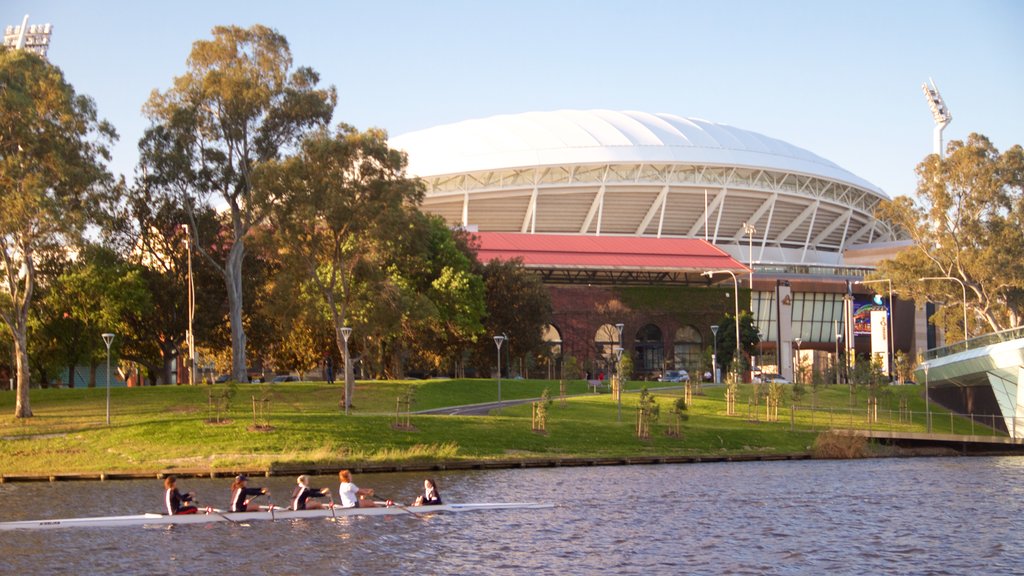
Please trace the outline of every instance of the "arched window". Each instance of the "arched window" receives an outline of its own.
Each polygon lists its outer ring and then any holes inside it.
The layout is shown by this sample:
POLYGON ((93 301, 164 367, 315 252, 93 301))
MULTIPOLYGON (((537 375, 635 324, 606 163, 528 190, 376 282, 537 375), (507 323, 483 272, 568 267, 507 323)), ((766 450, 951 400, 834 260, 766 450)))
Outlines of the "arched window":
POLYGON ((673 343, 673 364, 676 369, 685 369, 692 373, 699 374, 700 372, 703 343, 701 335, 697 329, 691 326, 685 326, 680 328, 676 331, 673 343))
POLYGON ((648 374, 653 374, 661 371, 664 364, 664 345, 662 331, 659 327, 653 324, 646 324, 636 333, 634 365, 634 370, 639 373, 648 374))
POLYGON ((557 357, 561 356, 562 338, 558 329, 553 325, 549 324, 544 327, 542 338, 548 348, 548 354, 552 357, 557 357))

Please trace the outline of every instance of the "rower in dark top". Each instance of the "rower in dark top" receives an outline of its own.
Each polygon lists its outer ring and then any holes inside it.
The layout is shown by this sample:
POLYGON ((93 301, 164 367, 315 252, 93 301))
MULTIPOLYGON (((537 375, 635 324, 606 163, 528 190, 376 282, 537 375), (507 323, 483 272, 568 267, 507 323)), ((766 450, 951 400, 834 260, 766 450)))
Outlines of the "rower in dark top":
POLYGON ((251 488, 247 487, 248 478, 244 475, 237 475, 231 486, 232 493, 230 509, 231 512, 241 512, 259 510, 259 506, 249 502, 256 497, 270 492, 266 489, 261 487, 251 488))
POLYGON ((194 514, 198 512, 197 508, 193 503, 196 494, 190 492, 182 495, 176 487, 176 478, 173 476, 169 476, 164 480, 165 492, 165 505, 169 515, 194 514))
POLYGON ((438 490, 435 483, 432 479, 424 479, 424 490, 422 495, 418 496, 413 506, 438 505, 443 504, 438 490))
POLYGON ((293 510, 319 509, 325 506, 315 502, 307 502, 311 498, 318 498, 326 496, 330 494, 329 488, 312 488, 308 486, 309 478, 307 475, 300 475, 297 480, 297 485, 293 492, 291 505, 293 510))

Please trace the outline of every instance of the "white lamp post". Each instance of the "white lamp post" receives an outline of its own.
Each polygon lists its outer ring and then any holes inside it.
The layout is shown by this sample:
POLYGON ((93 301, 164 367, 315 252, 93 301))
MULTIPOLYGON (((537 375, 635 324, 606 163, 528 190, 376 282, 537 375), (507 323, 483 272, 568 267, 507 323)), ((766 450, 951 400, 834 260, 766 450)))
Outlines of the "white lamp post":
POLYGON ((802 343, 802 339, 798 337, 794 339, 794 341, 796 348, 796 363, 794 369, 794 381, 799 383, 800 379, 800 347, 802 343))
POLYGON ((719 381, 717 366, 717 334, 719 327, 718 325, 711 325, 710 327, 713 334, 713 349, 712 364, 713 382, 717 385, 719 381))
POLYGON ((495 343, 497 348, 497 374, 498 396, 499 409, 502 405, 501 388, 501 371, 500 352, 502 345, 506 338, 504 335, 498 335, 493 337, 495 343))
POLYGON ((189 349, 190 366, 189 369, 189 385, 196 385, 196 355, 194 333, 195 291, 192 270, 191 248, 189 227, 186 223, 183 227, 185 234, 185 240, 187 255, 188 288, 187 293, 187 302, 188 330, 186 338, 186 343, 189 349))
POLYGON ((748 264, 750 267, 749 284, 750 282, 749 288, 753 291, 753 283, 752 285, 753 276, 752 241, 753 236, 756 232, 756 228, 752 224, 744 222, 743 229, 744 233, 748 235, 748 264))
POLYGON ((931 431, 930 402, 929 397, 929 378, 928 374, 929 370, 929 364, 923 364, 922 368, 925 374, 926 410, 926 427, 929 434, 931 431))
POLYGON ((110 348, 115 335, 112 333, 104 333, 101 335, 106 346, 107 353, 106 372, 106 423, 108 427, 110 424, 110 348))
POLYGON ((706 271, 701 274, 706 276, 710 279, 714 274, 725 273, 729 274, 732 278, 734 283, 734 316, 736 347, 736 355, 734 361, 736 378, 738 384, 739 376, 739 364, 741 356, 740 330, 739 326, 738 287, 738 280, 736 274, 729 270, 716 270, 714 271, 706 271))
POLYGON ((351 404, 351 392, 350 365, 348 341, 353 329, 347 326, 345 326, 340 329, 344 344, 343 348, 345 369, 345 382, 344 387, 345 393, 344 397, 345 401, 345 414, 348 416, 351 404))
POLYGON ((618 374, 619 369, 618 367, 624 349, 620 346, 613 346, 613 367, 612 376, 615 380, 615 385, 617 400, 617 420, 621 423, 621 407, 622 385, 621 379, 618 374))
POLYGON ((919 281, 936 280, 951 280, 959 283, 962 289, 963 322, 964 334, 964 339, 965 343, 969 338, 967 320, 966 288, 964 282, 958 278, 950 276, 945 276, 941 277, 923 277, 918 279, 919 281))

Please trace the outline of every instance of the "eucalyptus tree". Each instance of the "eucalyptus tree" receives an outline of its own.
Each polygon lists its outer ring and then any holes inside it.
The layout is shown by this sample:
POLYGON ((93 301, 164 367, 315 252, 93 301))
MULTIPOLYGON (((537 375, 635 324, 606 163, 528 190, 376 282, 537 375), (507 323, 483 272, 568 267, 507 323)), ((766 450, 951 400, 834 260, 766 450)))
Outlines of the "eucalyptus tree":
POLYGON ((522 358, 535 353, 542 353, 546 346, 543 340, 543 330, 550 321, 552 313, 550 297, 538 276, 526 270, 520 260, 503 261, 493 260, 481 266, 481 273, 485 284, 486 318, 484 322, 487 337, 482 339, 475 349, 475 363, 479 366, 489 366, 495 352, 494 343, 490 336, 502 334, 506 336, 502 356, 509 359, 517 357, 522 358))
POLYGON ((173 87, 162 93, 154 90, 144 110, 154 124, 147 138, 154 174, 163 190, 178 197, 190 215, 212 204, 224 209, 228 220, 229 246, 222 259, 205 248, 211 241, 195 235, 199 229, 193 220, 190 232, 195 246, 220 272, 227 288, 232 348, 232 374, 238 381, 247 381, 246 336, 243 320, 244 285, 242 272, 246 240, 265 219, 265 211, 255 196, 254 172, 261 164, 274 160, 294 146, 306 132, 329 124, 337 98, 334 88, 318 88, 319 75, 309 67, 294 68, 287 38, 271 29, 257 24, 249 28, 218 26, 212 30, 213 39, 194 42, 187 63, 187 72, 175 79, 173 87))
POLYGON ((0 50, 0 205, 0 274, 3 278, 0 296, 0 317, 11 333, 15 350, 17 381, 15 417, 32 417, 29 394, 30 374, 27 348, 29 315, 37 282, 37 257, 43 251, 68 249, 80 239, 102 185, 110 180, 103 163, 109 158, 107 146, 117 137, 112 127, 98 119, 93 101, 86 96, 77 94, 58 68, 30 52, 0 50))
POLYGON ((918 186, 914 197, 900 196, 880 206, 878 216, 899 225, 909 233, 914 243, 894 258, 881 263, 873 278, 890 278, 900 294, 918 300, 942 301, 947 304, 932 321, 952 334, 962 334, 972 328, 962 326, 962 301, 966 295, 967 321, 970 325, 982 325, 993 331, 1019 326, 1024 322, 1024 149, 1018 144, 1001 154, 984 135, 970 134, 966 141, 950 141, 946 156, 930 155, 917 166, 918 186), (921 282, 924 277, 945 277, 958 279, 921 282))
MULTIPOLYGON (((405 176, 406 159, 403 153, 389 148, 386 133, 376 129, 361 132, 348 125, 340 125, 335 132, 324 130, 306 136, 296 154, 282 160, 264 165, 258 175, 258 202, 268 207, 271 225, 284 253, 302 266, 323 302, 340 352, 344 343, 341 328, 352 323, 350 308, 357 270, 364 266, 377 267, 384 260, 382 239, 400 229, 408 220, 407 207, 417 205, 422 199, 423 189, 420 183, 405 176)), ((351 399, 353 390, 346 390, 347 398, 351 399)))

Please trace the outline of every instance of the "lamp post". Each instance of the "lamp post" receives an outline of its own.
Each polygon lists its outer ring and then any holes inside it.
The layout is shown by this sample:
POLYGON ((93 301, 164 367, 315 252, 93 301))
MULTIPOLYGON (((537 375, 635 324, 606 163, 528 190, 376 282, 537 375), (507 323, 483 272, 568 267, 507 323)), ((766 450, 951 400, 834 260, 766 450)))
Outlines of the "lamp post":
POLYGON ((195 294, 192 270, 192 265, 191 248, 189 227, 186 223, 183 227, 185 234, 185 241, 187 256, 187 263, 188 283, 187 295, 188 331, 186 340, 189 351, 190 366, 189 369, 189 385, 196 385, 195 373, 196 369, 196 355, 194 337, 194 326, 195 294))
POLYGON ((499 409, 502 405, 501 388, 501 371, 500 352, 502 345, 506 338, 504 335, 498 335, 493 337, 495 343, 497 348, 497 375, 498 397, 499 409))
POLYGON ((349 338, 353 330, 351 327, 345 326, 340 329, 344 344, 343 349, 344 354, 345 374, 344 394, 345 414, 348 416, 351 404, 350 373, 350 363, 348 343, 349 338))
POLYGON ((710 327, 713 334, 713 352, 712 361, 713 383, 717 385, 719 381, 717 365, 717 334, 719 327, 718 325, 711 325, 710 327))
POLYGON ((622 385, 618 372, 623 350, 622 346, 613 346, 613 352, 612 356, 613 360, 613 366, 612 377, 616 380, 614 380, 617 399, 617 420, 621 423, 621 407, 622 385))
POLYGON ((750 267, 749 282, 749 288, 753 291, 753 270, 752 247, 752 242, 753 236, 756 232, 756 228, 752 224, 744 222, 743 229, 744 233, 748 235, 748 263, 750 267))
POLYGON ((106 368, 106 425, 110 427, 110 348, 115 335, 112 333, 104 333, 101 335, 106 346, 107 353, 106 368))
POLYGON ((888 311, 889 349, 890 358, 889 359, 889 374, 891 382, 894 378, 895 372, 895 353, 894 330, 894 308, 892 282, 890 278, 875 280, 867 280, 856 282, 859 284, 866 285, 876 283, 884 282, 888 283, 888 300, 889 304, 888 311))
POLYGON ((964 282, 958 278, 950 276, 945 276, 941 277, 923 277, 918 279, 919 281, 938 280, 950 280, 955 281, 960 284, 962 291, 963 319, 964 337, 965 344, 969 337, 967 319, 966 287, 964 282))
POLYGON ((739 320, 738 293, 738 280, 736 274, 729 270, 717 270, 713 271, 706 271, 701 274, 711 279, 714 274, 727 273, 732 277, 734 284, 734 314, 735 334, 736 342, 735 371, 737 382, 739 379, 739 363, 741 356, 741 350, 739 320))
POLYGON ((802 338, 796 337, 794 341, 796 348, 796 363, 794 369, 794 374, 795 376, 794 381, 798 383, 800 382, 800 347, 802 342, 802 338))
POLYGON ((839 357, 839 349, 842 336, 838 326, 838 321, 834 319, 834 327, 836 347, 835 348, 835 357, 833 362, 836 378, 836 385, 840 385, 839 357))
POLYGON ((927 432, 931 433, 931 419, 930 412, 929 389, 929 378, 928 374, 929 370, 929 365, 925 363, 926 364, 922 364, 922 368, 925 374, 925 386, 926 414, 926 426, 927 432))

